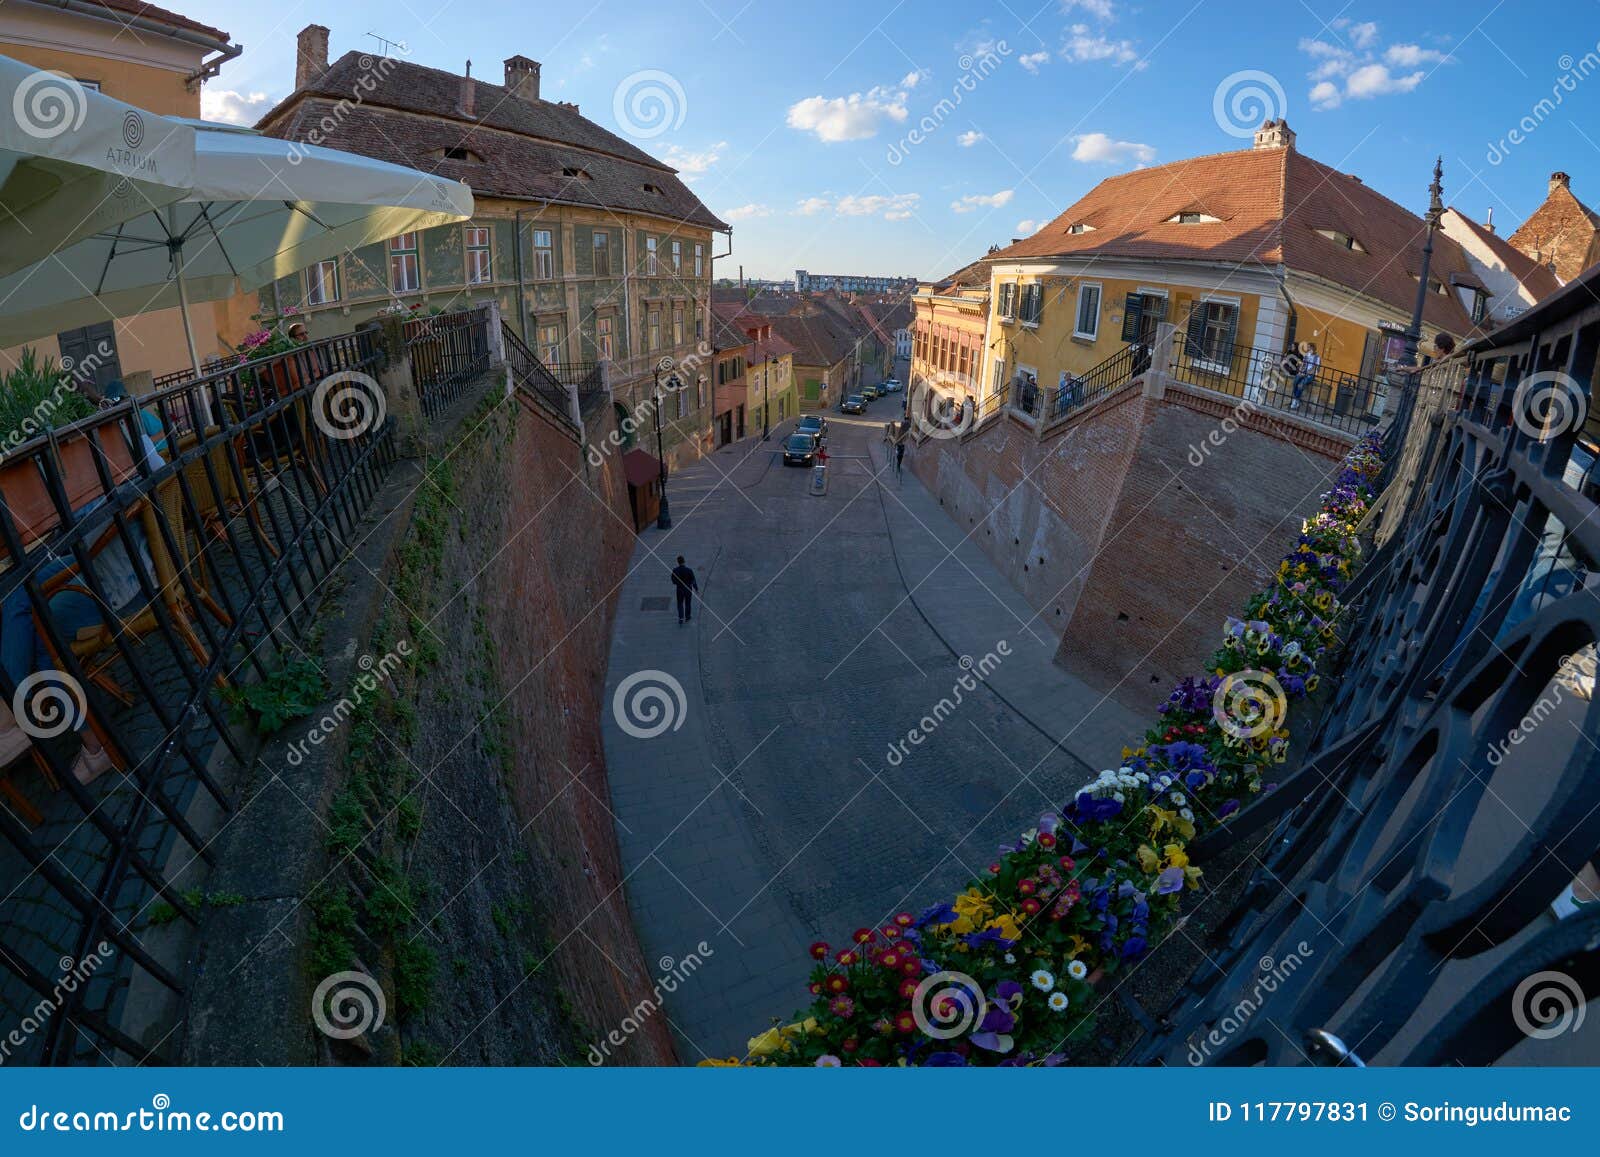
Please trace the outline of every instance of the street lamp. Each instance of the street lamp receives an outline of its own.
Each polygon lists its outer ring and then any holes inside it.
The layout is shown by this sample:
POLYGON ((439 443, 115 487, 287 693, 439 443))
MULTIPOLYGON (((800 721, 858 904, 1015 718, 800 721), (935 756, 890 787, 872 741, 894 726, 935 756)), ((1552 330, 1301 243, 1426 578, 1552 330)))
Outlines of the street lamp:
POLYGON ((1442 216, 1442 156, 1437 158, 1430 187, 1430 204, 1425 218, 1426 226, 1419 283, 1412 316, 1405 333, 1404 350, 1404 363, 1408 368, 1417 365, 1423 316, 1429 287, 1431 259, 1433 251, 1433 237, 1442 216))
POLYGON ((666 489, 667 477, 661 419, 662 404, 661 385, 662 364, 658 364, 654 370, 654 397, 655 423, 658 445, 658 456, 660 500, 656 527, 661 530, 668 530, 672 526, 666 489))

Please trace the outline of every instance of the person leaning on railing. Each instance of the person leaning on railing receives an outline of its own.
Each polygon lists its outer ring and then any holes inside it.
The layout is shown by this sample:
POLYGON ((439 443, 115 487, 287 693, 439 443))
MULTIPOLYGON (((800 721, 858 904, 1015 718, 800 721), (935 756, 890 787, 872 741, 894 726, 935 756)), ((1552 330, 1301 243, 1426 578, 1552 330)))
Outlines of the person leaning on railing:
POLYGON ((1314 344, 1308 341, 1300 344, 1301 365, 1300 370, 1292 379, 1292 398, 1290 404, 1290 409, 1299 409, 1302 395, 1306 387, 1315 383, 1321 360, 1314 344))
MULTIPOLYGON (((33 620, 33 605, 25 583, 19 583, 0 605, 0 661, 15 686, 38 672, 56 670, 58 665, 33 620)), ((93 555, 96 576, 113 616, 142 596, 138 575, 119 534, 114 536, 93 555)), ((62 638, 71 641, 86 629, 101 625, 104 619, 94 598, 75 583, 49 596, 47 608, 62 638)), ((88 719, 74 707, 70 728, 80 734, 83 743, 70 771, 81 784, 88 784, 112 767, 112 758, 87 725, 88 719)), ((77 564, 74 555, 51 556, 40 564, 33 579, 41 587, 77 564)), ((155 573, 143 528, 135 522, 128 529, 146 575, 155 573)), ((141 438, 145 458, 152 471, 166 464, 150 434, 147 416, 141 438)), ((102 506, 108 499, 104 495, 74 509, 80 519, 102 506)), ((123 384, 118 380, 107 386, 106 397, 123 384)), ((19 726, 8 710, 1 722, 19 726)), ((158 419, 155 432, 162 432, 158 419)))

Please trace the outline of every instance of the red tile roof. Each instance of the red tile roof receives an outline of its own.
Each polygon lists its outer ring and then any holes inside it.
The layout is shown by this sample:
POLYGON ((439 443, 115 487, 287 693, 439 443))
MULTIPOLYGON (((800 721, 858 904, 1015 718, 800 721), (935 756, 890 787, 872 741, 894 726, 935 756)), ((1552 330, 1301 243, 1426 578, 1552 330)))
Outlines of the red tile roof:
POLYGON ((630 485, 641 487, 659 480, 661 473, 661 462, 656 456, 640 448, 633 448, 626 452, 622 459, 626 480, 630 485))
POLYGON ((461 111, 463 77, 399 60, 386 70, 361 67, 362 53, 350 52, 262 117, 259 129, 281 139, 307 140, 467 182, 475 194, 595 206, 650 214, 715 230, 727 228, 678 177, 675 170, 583 116, 570 104, 514 98, 505 87, 474 80, 473 114, 461 111), (445 160, 445 149, 466 148, 482 160, 445 160))
MULTIPOLYGON (((1068 256, 1109 256, 1160 261, 1203 260, 1256 268, 1280 266, 1335 283, 1386 304, 1408 318, 1414 303, 1424 230, 1423 220, 1352 177, 1289 148, 1262 148, 1201 156, 1108 178, 1037 233, 987 257, 986 261, 1068 256), (1317 233, 1323 228, 1356 237, 1366 252, 1348 249, 1317 233), (1172 217, 1192 211, 1217 220, 1191 224, 1176 223, 1172 217), (1087 232, 1071 233, 1075 224, 1089 225, 1087 232)), ((1456 296, 1433 293, 1426 298, 1425 320, 1459 336, 1471 331, 1470 317, 1456 296)), ((1452 240, 1436 233, 1430 276, 1448 285, 1453 275, 1471 277, 1466 256, 1452 240)))
POLYGON ((119 13, 137 16, 163 23, 182 30, 199 33, 225 43, 231 39, 228 33, 159 7, 137 0, 90 0, 96 6, 109 10, 105 13, 108 19, 116 20, 119 13))

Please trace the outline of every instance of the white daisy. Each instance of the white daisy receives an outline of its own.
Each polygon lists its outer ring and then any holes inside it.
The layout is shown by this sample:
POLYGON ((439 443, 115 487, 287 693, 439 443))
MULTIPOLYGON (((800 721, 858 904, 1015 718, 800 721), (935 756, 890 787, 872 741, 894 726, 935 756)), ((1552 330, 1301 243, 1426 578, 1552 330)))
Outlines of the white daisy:
POLYGON ((1054 986, 1056 980, 1049 971, 1040 968, 1032 973, 1030 979, 1032 984, 1041 991, 1049 992, 1054 986))
POLYGON ((1180 792, 1173 792, 1170 797, 1172 803, 1177 806, 1181 807, 1186 804, 1186 797, 1180 792))
POLYGON ((1085 978, 1088 972, 1086 965, 1082 962, 1078 960, 1072 960, 1067 967, 1068 974, 1074 979, 1081 980, 1085 978))
POLYGON ((1058 1012, 1065 1010, 1068 1006, 1069 1002, 1068 998, 1064 993, 1058 992, 1054 992, 1048 998, 1047 1003, 1050 1008, 1058 1012))
POLYGON ((1005 963, 1010 964, 1016 964, 1016 958, 1014 954, 1008 952, 1004 956, 1005 963))
POLYGON ((1112 793, 1112 799, 1119 803, 1125 802, 1125 797, 1120 791, 1112 793))
POLYGON ((1194 818, 1194 814, 1190 808, 1182 808, 1179 813, 1180 817, 1187 822, 1193 822, 1194 818))

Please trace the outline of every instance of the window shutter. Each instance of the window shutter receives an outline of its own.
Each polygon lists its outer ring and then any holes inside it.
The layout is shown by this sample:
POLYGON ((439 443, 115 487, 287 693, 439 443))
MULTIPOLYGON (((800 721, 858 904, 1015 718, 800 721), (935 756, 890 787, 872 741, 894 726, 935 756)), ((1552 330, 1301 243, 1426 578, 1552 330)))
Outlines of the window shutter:
POLYGON ((1224 306, 1228 314, 1228 324, 1225 343, 1218 359, 1222 364, 1231 365, 1235 350, 1239 315, 1239 308, 1232 306, 1224 306))
POLYGON ((1143 297, 1137 293, 1130 293, 1126 296, 1121 340, 1126 343, 1135 343, 1139 341, 1141 319, 1143 306, 1143 297))
POLYGON ((1187 321, 1185 345, 1185 355, 1192 359, 1204 359, 1205 303, 1197 303, 1191 310, 1187 321))

